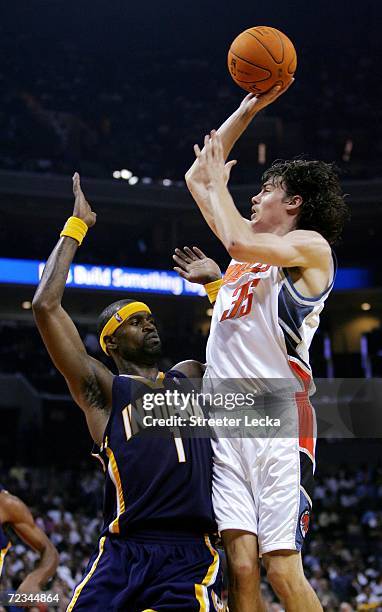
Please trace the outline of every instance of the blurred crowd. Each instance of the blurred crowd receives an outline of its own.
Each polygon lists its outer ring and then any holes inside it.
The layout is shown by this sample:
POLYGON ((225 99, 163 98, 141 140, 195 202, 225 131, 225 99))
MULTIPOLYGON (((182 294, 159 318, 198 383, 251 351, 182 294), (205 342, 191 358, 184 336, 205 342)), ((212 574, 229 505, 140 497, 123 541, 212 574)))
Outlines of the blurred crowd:
MULTIPOLYGON (((83 49, 79 41, 63 39, 53 41, 21 34, 2 32, 0 27, 0 168, 70 174, 75 169, 88 176, 111 178, 113 170, 127 168, 140 178, 157 180, 165 178, 180 182, 193 157, 192 146, 236 108, 242 94, 231 79, 224 65, 217 65, 197 47, 174 56, 170 49, 141 48, 132 62, 131 54, 124 56, 110 48, 106 55, 101 47, 83 49)), ((276 116, 280 121, 267 131, 266 142, 271 156, 288 157, 303 153, 328 160, 335 160, 347 169, 348 177, 367 178, 378 175, 382 154, 382 120, 380 103, 381 81, 377 79, 370 88, 370 75, 378 72, 379 58, 377 54, 364 55, 355 44, 340 54, 329 48, 307 46, 300 50, 296 83, 281 104, 267 110, 265 116, 276 116)), ((238 165, 233 174, 233 182, 252 182, 260 173, 256 158, 246 165, 238 165)))
MULTIPOLYGON (((345 468, 319 471, 314 502, 314 511, 310 534, 304 549, 304 563, 307 575, 326 612, 348 612, 366 610, 382 610, 382 467, 359 466, 355 469, 345 468)), ((95 546, 102 522, 101 513, 103 476, 100 470, 94 471, 84 463, 75 470, 56 471, 52 468, 26 468, 18 465, 9 470, 0 467, 0 479, 11 492, 21 497, 32 510, 38 523, 46 532, 59 551, 60 561, 56 576, 48 589, 60 594, 61 604, 59 610, 64 610, 74 586, 80 581, 89 558, 95 546)), ((7 555, 2 588, 17 588, 25 572, 32 568, 37 556, 14 538, 14 545, 7 555)), ((263 592, 270 611, 275 612, 283 610, 275 601, 274 596, 264 580, 263 592)))
MULTIPOLYGON (((67 393, 66 383, 52 363, 34 324, 8 320, 0 320, 0 372, 10 374, 23 373, 39 392, 67 393)), ((161 316, 160 309, 157 314, 157 323, 163 347, 160 369, 164 371, 186 358, 190 358, 205 362, 205 350, 208 334, 208 324, 195 320, 192 308, 184 308, 183 317, 176 320, 161 316)), ((335 377, 364 377, 365 373, 362 366, 362 358, 360 353, 335 353, 328 362, 325 333, 319 330, 314 337, 310 351, 310 361, 316 378, 326 378, 328 374, 328 366, 335 377)), ((112 360, 106 357, 100 348, 96 334, 96 324, 76 324, 89 354, 101 361, 113 371, 114 366, 112 360)), ((377 338, 372 348, 374 355, 380 355, 382 343, 380 332, 376 332, 377 338)), ((374 369, 376 374, 381 371, 381 356, 375 358, 378 362, 374 369)))
MULTIPOLYGON (((30 383, 40 392, 59 394, 68 392, 65 380, 54 366, 34 324, 26 324, 10 320, 0 321, 0 373, 14 374, 19 373, 24 374, 30 383)), ((158 321, 158 327, 163 343, 163 354, 160 364, 161 369, 165 371, 179 361, 190 358, 205 362, 205 346, 207 338, 200 329, 193 330, 185 325, 176 326, 172 328, 163 329, 164 322, 158 321)), ((88 353, 104 363, 113 371, 115 367, 111 359, 106 356, 101 349, 95 332, 96 325, 87 325, 81 324, 77 326, 88 353)))

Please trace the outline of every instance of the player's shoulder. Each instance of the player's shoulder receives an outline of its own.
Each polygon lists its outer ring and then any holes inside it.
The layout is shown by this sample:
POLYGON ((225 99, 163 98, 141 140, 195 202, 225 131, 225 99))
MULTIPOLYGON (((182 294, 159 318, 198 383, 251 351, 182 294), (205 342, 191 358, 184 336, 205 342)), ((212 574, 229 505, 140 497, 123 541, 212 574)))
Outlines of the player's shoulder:
POLYGON ((312 242, 319 244, 326 245, 329 250, 332 250, 327 240, 318 232, 314 230, 299 229, 295 229, 287 233, 284 237, 289 240, 305 242, 306 241, 312 242))
POLYGON ((27 510, 27 509, 24 503, 21 499, 7 491, 8 490, 3 489, 0 493, 0 518, 1 522, 5 523, 9 522, 11 523, 21 519, 20 518, 27 510))
POLYGON ((326 239, 318 232, 313 230, 296 229, 289 232, 283 237, 290 245, 307 253, 308 252, 319 263, 319 267, 327 267, 331 262, 333 257, 333 253, 330 245, 326 239))
POLYGON ((206 366, 200 362, 195 360, 189 359, 191 360, 185 360, 178 363, 171 368, 167 374, 175 373, 178 372, 184 376, 188 378, 201 378, 204 374, 206 366))

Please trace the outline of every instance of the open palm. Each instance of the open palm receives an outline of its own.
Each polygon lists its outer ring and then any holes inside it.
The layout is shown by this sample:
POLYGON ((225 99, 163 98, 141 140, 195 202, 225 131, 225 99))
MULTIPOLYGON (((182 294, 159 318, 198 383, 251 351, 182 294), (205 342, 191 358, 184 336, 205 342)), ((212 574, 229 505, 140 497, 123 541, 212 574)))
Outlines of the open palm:
POLYGON ((174 269, 180 276, 193 283, 206 284, 221 278, 221 271, 218 265, 213 259, 209 258, 198 248, 194 246, 192 249, 187 246, 182 249, 176 248, 173 257, 174 262, 177 264, 174 269))

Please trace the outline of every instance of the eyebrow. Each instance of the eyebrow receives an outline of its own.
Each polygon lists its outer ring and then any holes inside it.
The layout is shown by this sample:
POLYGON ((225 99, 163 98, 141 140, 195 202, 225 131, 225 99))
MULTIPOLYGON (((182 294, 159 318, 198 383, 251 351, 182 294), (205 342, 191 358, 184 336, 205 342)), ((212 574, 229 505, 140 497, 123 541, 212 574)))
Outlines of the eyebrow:
POLYGON ((128 318, 128 320, 139 319, 148 318, 146 319, 151 320, 155 322, 155 320, 154 316, 150 313, 134 313, 136 314, 132 315, 128 318), (146 316, 147 315, 149 316, 146 316))

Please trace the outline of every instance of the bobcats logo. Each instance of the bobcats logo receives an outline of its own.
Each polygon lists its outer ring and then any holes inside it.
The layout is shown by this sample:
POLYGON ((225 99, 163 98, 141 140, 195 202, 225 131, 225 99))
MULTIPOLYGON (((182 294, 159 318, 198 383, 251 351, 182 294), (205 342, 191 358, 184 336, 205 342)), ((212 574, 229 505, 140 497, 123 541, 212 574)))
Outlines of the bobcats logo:
POLYGON ((300 522, 300 530, 303 537, 305 538, 306 535, 309 529, 310 518, 310 514, 309 510, 306 510, 301 514, 299 524, 300 522))

